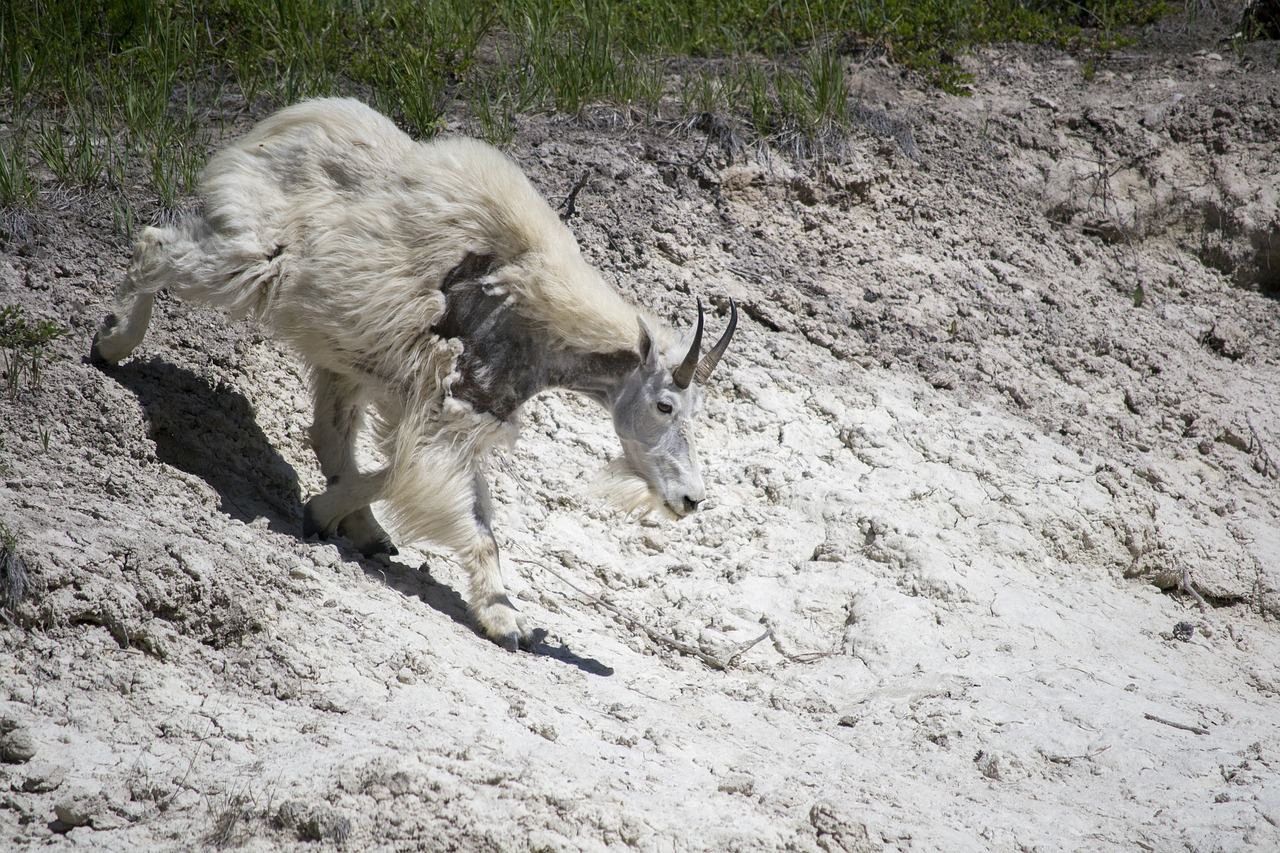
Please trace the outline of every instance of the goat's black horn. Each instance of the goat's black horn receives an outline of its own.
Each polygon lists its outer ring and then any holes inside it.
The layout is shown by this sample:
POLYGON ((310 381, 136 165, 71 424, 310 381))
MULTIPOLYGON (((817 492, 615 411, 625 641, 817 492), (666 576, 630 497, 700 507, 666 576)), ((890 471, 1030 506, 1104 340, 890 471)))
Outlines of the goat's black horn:
POLYGON ((729 323, 725 331, 714 346, 700 362, 694 374, 693 380, 701 385, 707 380, 718 364, 720 359, 728 347, 736 328, 737 322, 737 313, 736 304, 731 298, 729 302, 731 311, 729 323))
POLYGON ((700 353, 704 316, 703 306, 699 297, 697 301, 698 315, 697 323, 692 343, 681 364, 673 373, 672 380, 676 387, 683 390, 689 387, 695 376, 695 372, 699 370, 700 353))

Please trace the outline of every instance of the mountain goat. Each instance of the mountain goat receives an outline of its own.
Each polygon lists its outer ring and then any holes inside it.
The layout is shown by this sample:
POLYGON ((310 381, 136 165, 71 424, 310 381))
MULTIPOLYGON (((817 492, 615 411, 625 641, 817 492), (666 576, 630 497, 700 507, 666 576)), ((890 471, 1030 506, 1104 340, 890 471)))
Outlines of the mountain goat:
POLYGON ((91 359, 114 364, 131 353, 146 333, 155 293, 162 288, 260 322, 293 347, 311 369, 315 419, 309 434, 328 488, 305 503, 303 536, 341 534, 366 554, 396 552, 369 505, 384 500, 393 528, 409 540, 430 540, 452 548, 470 575, 470 611, 487 637, 514 651, 529 634, 503 585, 483 464, 493 445, 515 435, 517 410, 532 396, 552 386, 579 391, 609 408, 624 454, 610 466, 607 491, 627 510, 655 510, 676 518, 695 512, 706 496, 691 432, 703 384, 729 345, 738 317, 732 301, 727 330, 703 357, 701 301, 691 345, 683 352, 676 335, 630 304, 583 259, 572 235, 511 159, 485 143, 460 137, 415 143, 383 116, 354 100, 309 101, 280 111, 212 158, 201 178, 204 212, 173 227, 144 229, 114 303, 95 337, 91 359), (372 430, 386 464, 372 472, 360 472, 354 455, 367 404, 373 406, 372 430))

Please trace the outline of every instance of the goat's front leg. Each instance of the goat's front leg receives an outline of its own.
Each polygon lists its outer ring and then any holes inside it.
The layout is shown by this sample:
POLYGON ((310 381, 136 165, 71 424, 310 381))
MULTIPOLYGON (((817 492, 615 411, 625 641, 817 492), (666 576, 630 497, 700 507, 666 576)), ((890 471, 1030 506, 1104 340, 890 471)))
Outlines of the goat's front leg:
POLYGON ((529 633, 525 618, 513 605, 503 583, 497 544, 491 526, 492 508, 487 484, 477 472, 473 478, 472 531, 466 542, 455 544, 455 550, 470 576, 469 605, 472 615, 486 635, 496 643, 511 651, 515 651, 529 639, 529 633))
POLYGON ((480 473, 480 463, 472 453, 449 442, 414 442, 412 450, 399 454, 391 453, 388 467, 376 473, 345 479, 307 504, 315 524, 335 523, 346 511, 375 499, 385 500, 396 530, 409 541, 431 541, 449 548, 469 574, 469 610, 482 633, 498 644, 514 652, 529 638, 525 620, 513 605, 502 581, 498 547, 491 526, 492 509, 488 488, 480 473))
MULTIPOLYGON (((355 441, 363 423, 364 395, 357 384, 334 372, 316 367, 313 374, 314 420, 308 433, 322 472, 330 489, 341 486, 345 480, 361 476, 355 457, 355 441)), ((315 534, 328 535, 335 532, 345 537, 366 556, 382 553, 394 555, 398 552, 388 535, 375 519, 367 503, 358 506, 336 519, 323 518, 310 500, 304 512, 304 536, 315 534)))

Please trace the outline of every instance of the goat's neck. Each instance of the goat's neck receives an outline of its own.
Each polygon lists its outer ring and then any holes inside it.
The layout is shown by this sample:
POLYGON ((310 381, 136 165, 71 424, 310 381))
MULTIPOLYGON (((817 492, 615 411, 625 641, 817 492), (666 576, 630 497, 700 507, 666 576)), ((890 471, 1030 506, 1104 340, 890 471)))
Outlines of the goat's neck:
POLYGON ((603 353, 562 350, 551 359, 556 365, 549 375, 551 380, 546 387, 564 388, 589 396, 607 407, 611 407, 626 376, 639 365, 639 355, 630 349, 603 353))

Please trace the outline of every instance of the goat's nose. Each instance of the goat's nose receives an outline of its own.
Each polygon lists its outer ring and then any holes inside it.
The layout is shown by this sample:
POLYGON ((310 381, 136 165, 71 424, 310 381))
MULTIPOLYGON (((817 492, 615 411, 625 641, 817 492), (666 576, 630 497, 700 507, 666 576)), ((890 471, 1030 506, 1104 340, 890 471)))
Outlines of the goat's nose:
POLYGON ((683 502, 686 513, 691 513, 696 511, 701 503, 703 499, 695 499, 687 495, 683 497, 683 502))

